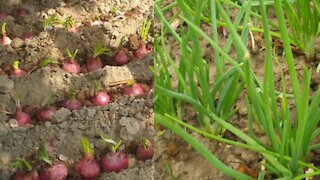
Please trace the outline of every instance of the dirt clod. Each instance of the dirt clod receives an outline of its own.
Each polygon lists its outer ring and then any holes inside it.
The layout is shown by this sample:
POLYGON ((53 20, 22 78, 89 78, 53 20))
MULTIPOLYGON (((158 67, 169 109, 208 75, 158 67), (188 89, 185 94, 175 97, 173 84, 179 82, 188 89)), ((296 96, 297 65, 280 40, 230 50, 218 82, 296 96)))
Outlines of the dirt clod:
POLYGON ((6 94, 6 93, 10 92, 11 88, 12 90, 14 86, 14 81, 5 77, 1 76, 0 77, 0 93, 6 94))

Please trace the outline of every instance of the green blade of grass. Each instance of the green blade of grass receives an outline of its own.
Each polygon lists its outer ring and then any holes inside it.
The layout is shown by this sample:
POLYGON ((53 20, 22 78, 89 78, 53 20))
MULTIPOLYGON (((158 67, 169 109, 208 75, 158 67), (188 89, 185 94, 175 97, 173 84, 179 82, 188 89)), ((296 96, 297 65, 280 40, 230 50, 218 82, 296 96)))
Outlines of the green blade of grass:
POLYGON ((191 145, 192 145, 194 149, 204 157, 213 166, 219 170, 232 177, 245 180, 248 179, 253 179, 251 177, 234 170, 224 164, 211 153, 204 145, 200 143, 194 138, 193 137, 178 126, 169 121, 166 117, 158 114, 155 114, 154 118, 155 122, 159 123, 168 128, 169 128, 187 142, 191 145))

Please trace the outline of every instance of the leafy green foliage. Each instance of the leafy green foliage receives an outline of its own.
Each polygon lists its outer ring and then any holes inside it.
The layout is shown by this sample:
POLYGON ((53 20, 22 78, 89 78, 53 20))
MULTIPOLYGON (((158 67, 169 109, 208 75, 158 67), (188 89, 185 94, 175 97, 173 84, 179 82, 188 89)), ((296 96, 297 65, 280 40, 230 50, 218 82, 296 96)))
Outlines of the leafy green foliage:
POLYGON ((151 25, 151 21, 146 18, 144 21, 142 26, 140 30, 140 36, 143 41, 145 41, 147 38, 147 36, 149 32, 151 25))
POLYGON ((59 20, 57 16, 51 16, 43 20, 43 22, 42 22, 44 30, 46 31, 50 29, 52 29, 52 28, 54 24, 59 22, 59 20))
POLYGON ((66 27, 68 29, 72 28, 73 27, 75 22, 74 21, 73 17, 72 16, 68 16, 63 24, 65 28, 66 27))
POLYGON ((311 60, 315 60, 315 41, 318 36, 319 29, 320 15, 319 5, 320 1, 318 0, 313 0, 309 1, 303 0, 297 0, 293 1, 293 3, 288 0, 283 0, 285 14, 287 18, 290 30, 290 38, 296 45, 300 49, 305 53, 307 59, 311 60))
MULTIPOLYGON (((225 0, 207 0, 196 3, 190 0, 178 0, 161 8, 162 1, 158 0, 155 4, 155 13, 161 23, 159 35, 155 36, 155 64, 154 68, 155 86, 155 121, 176 133, 189 143, 214 166, 230 176, 234 175, 232 171, 219 162, 212 163, 216 157, 200 144, 195 141, 188 131, 196 132, 208 138, 257 152, 265 158, 261 163, 268 172, 259 174, 259 179, 268 178, 272 175, 277 178, 288 179, 301 179, 320 174, 320 169, 305 161, 310 151, 320 147, 320 144, 311 144, 320 133, 318 126, 320 118, 320 89, 312 97, 310 88, 311 76, 311 70, 305 67, 302 74, 303 78, 300 85, 294 61, 291 45, 296 45, 303 50, 299 43, 314 48, 312 44, 318 32, 318 2, 313 0, 309 5, 309 1, 284 1, 279 0, 271 1, 242 1, 238 4, 225 0), (253 30, 263 32, 265 43, 265 53, 264 76, 262 81, 258 80, 251 66, 251 58, 246 45, 249 32, 253 30), (271 35, 282 39, 290 80, 284 79, 284 74, 280 71, 282 79, 280 91, 276 91, 274 73, 274 63, 278 63, 281 70, 282 65, 272 54, 272 46, 271 35), (248 113, 248 132, 243 132, 228 122, 237 110, 236 101, 240 96, 244 94, 246 106, 248 113), (210 76, 212 69, 209 62, 202 57, 201 41, 207 42, 214 53, 216 73, 214 77, 210 76), (191 105, 196 113, 200 128, 191 126, 183 113, 184 104, 191 105), (229 36, 223 48, 219 43, 218 26, 222 26, 229 32, 229 36), (271 23, 267 16, 269 7, 274 7, 279 24, 271 23), (241 139, 244 143, 226 139, 221 136, 226 129, 241 139), (168 33, 174 39, 178 56, 168 49, 167 37, 168 33), (263 24, 262 28, 253 29, 250 25, 252 17, 258 18, 263 24), (237 16, 231 22, 228 6, 237 7, 237 16), (186 25, 175 30, 170 24, 177 19, 186 25), (305 13, 298 15, 291 14, 293 18, 287 17, 289 24, 289 31, 285 19, 285 14, 292 12, 290 5, 296 13, 305 13), (170 19, 165 18, 164 13, 174 7, 177 9, 170 19), (203 31, 203 24, 212 26, 212 37, 207 35, 207 31, 203 31), (266 135, 270 143, 265 143, 258 138, 262 132, 266 135), (231 46, 235 50, 236 57, 230 55, 231 46), (293 94, 288 94, 288 85, 292 86, 293 94), (271 28, 280 29, 278 33, 271 32, 271 28), (301 24, 297 30, 291 28, 297 24, 301 24), (306 168, 312 169, 312 173, 305 173, 306 168), (258 126, 259 132, 253 129, 254 124, 258 126), (317 19, 313 17, 308 20, 307 16, 315 15, 317 19), (299 35, 293 37, 292 31, 299 35), (289 103, 290 97, 294 103, 289 103), (300 2, 301 7, 297 7, 300 2), (305 27, 301 26, 305 22, 305 27), (291 115, 295 115, 293 120, 291 115)), ((308 49, 307 57, 312 57, 312 50, 308 49)))

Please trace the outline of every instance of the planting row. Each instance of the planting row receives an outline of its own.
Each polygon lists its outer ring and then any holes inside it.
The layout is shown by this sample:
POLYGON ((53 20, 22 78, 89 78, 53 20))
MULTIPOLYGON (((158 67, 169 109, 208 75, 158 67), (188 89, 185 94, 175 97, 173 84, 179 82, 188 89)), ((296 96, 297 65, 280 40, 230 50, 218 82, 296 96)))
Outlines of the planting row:
MULTIPOLYGON (((40 12, 36 12, 38 16, 43 18, 42 24, 44 32, 48 30, 53 29, 54 26, 61 25, 69 32, 73 33, 78 32, 78 30, 75 24, 76 24, 74 17, 69 15, 62 19, 60 18, 56 15, 52 15, 52 9, 51 12, 50 13, 45 11, 50 11, 48 8, 39 5, 35 7, 40 12)), ((97 26, 101 26, 106 19, 110 19, 110 15, 115 17, 115 18, 119 17, 118 18, 123 16, 123 12, 121 12, 117 6, 113 6, 115 7, 110 11, 108 15, 104 13, 104 18, 102 14, 92 13, 93 12, 88 13, 92 16, 85 18, 84 26, 85 25, 90 27, 97 26)), ((31 14, 26 9, 22 7, 22 3, 21 2, 19 6, 15 11, 15 13, 5 13, 7 12, 3 11, 0 9, 0 21, 4 21, 6 20, 8 15, 11 15, 12 17, 19 18, 25 18, 26 16, 31 14)), ((26 34, 30 34, 31 30, 26 34)))
MULTIPOLYGON (((111 56, 111 50, 105 48, 99 41, 93 49, 93 55, 87 60, 85 64, 85 68, 82 69, 80 65, 76 60, 76 56, 78 52, 77 48, 72 54, 67 48, 68 59, 67 57, 60 67, 67 72, 76 74, 80 74, 81 71, 86 72, 91 72, 103 68, 105 63, 103 63, 100 57, 102 55, 106 55, 111 56)), ((132 54, 132 58, 129 58, 128 54, 127 49, 119 50, 112 56, 112 60, 111 64, 116 65, 124 65, 128 63, 130 59, 135 60, 140 60, 142 59, 152 52, 152 49, 148 49, 147 44, 141 41, 139 48, 135 50, 132 54)), ((0 74, 9 74, 13 77, 21 77, 27 75, 27 72, 24 70, 19 68, 19 61, 15 61, 12 66, 3 64, 0 70, 0 74)), ((3 46, 10 45, 11 39, 6 36, 5 25, 5 22, 2 26, 2 38, 1 43, 3 46)), ((57 61, 50 59, 45 59, 38 65, 41 67, 45 67, 45 66, 58 64, 57 61)))
MULTIPOLYGON (((101 172, 113 172, 117 173, 129 167, 129 155, 119 148, 122 142, 121 140, 117 142, 110 138, 106 138, 102 135, 100 135, 102 141, 106 143, 111 146, 106 153, 101 156, 100 161, 100 165, 94 155, 94 150, 87 138, 82 138, 80 141, 84 154, 81 160, 75 164, 71 171, 84 179, 89 179, 91 180, 97 178, 101 172)), ((52 161, 49 157, 53 150, 53 147, 47 142, 42 146, 40 159, 44 162, 41 166, 39 170, 33 169, 31 165, 24 159, 19 158, 11 165, 18 170, 14 174, 12 178, 14 180, 23 180, 27 179, 40 180, 62 180, 66 179, 70 171, 72 164, 70 165, 60 161, 52 161)), ((154 154, 154 142, 147 139, 143 138, 142 142, 138 144, 135 150, 135 155, 138 160, 146 161, 153 158, 154 154)))
MULTIPOLYGON (((79 109, 85 105, 100 106, 106 106, 110 104, 111 98, 107 91, 101 89, 99 81, 95 81, 95 88, 93 92, 86 92, 88 93, 78 92, 79 93, 71 92, 66 94, 66 99, 60 103, 61 106, 70 110, 71 111, 79 109)), ((18 92, 14 97, 16 105, 16 111, 14 117, 12 117, 16 119, 18 126, 22 126, 33 123, 32 122, 30 114, 33 110, 33 106, 26 106, 23 110, 20 104, 20 97, 18 92)), ((54 115, 57 110, 57 106, 53 103, 54 95, 52 95, 48 101, 45 106, 38 109, 36 113, 36 119, 40 122, 52 121, 54 115)), ((121 90, 124 95, 133 96, 139 96, 143 95, 145 91, 141 83, 129 82, 129 85, 122 88, 121 90)))

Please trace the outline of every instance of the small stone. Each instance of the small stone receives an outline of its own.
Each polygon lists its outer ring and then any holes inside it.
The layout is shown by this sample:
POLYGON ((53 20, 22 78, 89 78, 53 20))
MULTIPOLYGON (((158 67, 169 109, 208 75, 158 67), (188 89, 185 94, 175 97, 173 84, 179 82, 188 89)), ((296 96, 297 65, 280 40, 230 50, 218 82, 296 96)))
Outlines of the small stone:
POLYGON ((228 165, 229 166, 234 169, 238 169, 238 168, 240 165, 240 160, 232 154, 227 154, 226 160, 225 160, 228 165))
POLYGON ((245 162, 249 163, 252 162, 258 158, 256 154, 252 152, 248 151, 244 151, 241 153, 241 157, 245 162))
POLYGON ((25 42, 27 46, 33 47, 34 48, 38 46, 38 43, 36 39, 34 38, 31 39, 25 42))
POLYGON ((131 119, 133 120, 128 121, 128 124, 127 122, 126 128, 128 132, 129 133, 133 135, 137 134, 138 133, 140 129, 140 125, 138 121, 136 119, 132 118, 131 119))
POLYGON ((54 9, 49 9, 47 13, 50 17, 51 16, 55 14, 56 12, 56 10, 54 9))
POLYGON ((8 122, 10 127, 13 128, 19 127, 18 126, 18 124, 16 119, 10 119, 8 122))
POLYGON ((13 90, 14 85, 14 81, 5 77, 1 76, 0 77, 0 93, 8 93, 12 88, 13 90))
POLYGON ((120 32, 118 31, 113 31, 112 34, 114 37, 118 37, 120 34, 120 32))
POLYGON ((50 121, 46 121, 44 124, 44 126, 48 128, 49 127, 51 126, 51 122, 50 121))
POLYGON ((128 164, 130 169, 131 168, 136 167, 137 161, 137 159, 135 158, 129 157, 128 164))
POLYGON ((59 6, 63 7, 67 5, 65 2, 61 1, 60 3, 59 1, 59 6))
POLYGON ((25 43, 25 41, 20 38, 14 38, 11 43, 11 46, 14 48, 18 48, 22 47, 25 43))
POLYGON ((39 38, 41 39, 45 39, 46 38, 48 33, 46 31, 42 31, 44 32, 39 33, 39 38))
POLYGON ((59 160, 65 162, 69 159, 64 155, 62 154, 59 154, 58 157, 59 160))
POLYGON ((103 25, 103 27, 106 31, 110 31, 112 27, 112 24, 109 22, 104 22, 103 25))

